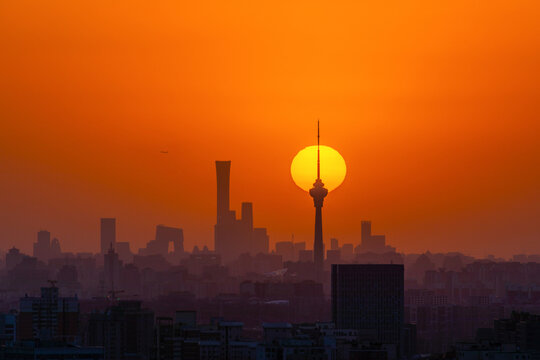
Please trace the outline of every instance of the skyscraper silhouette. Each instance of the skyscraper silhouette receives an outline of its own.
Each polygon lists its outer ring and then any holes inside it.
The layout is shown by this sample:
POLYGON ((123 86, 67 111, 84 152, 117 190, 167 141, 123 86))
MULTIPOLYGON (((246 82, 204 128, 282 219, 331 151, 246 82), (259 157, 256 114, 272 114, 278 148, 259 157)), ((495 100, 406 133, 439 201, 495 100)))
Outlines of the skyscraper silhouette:
POLYGON ((328 195, 328 191, 325 187, 320 177, 320 158, 319 141, 320 137, 319 128, 319 123, 318 121, 317 142, 317 178, 309 192, 310 196, 313 198, 314 204, 316 210, 315 215, 315 229, 313 250, 314 254, 314 262, 318 272, 317 276, 320 278, 322 275, 324 259, 324 249, 322 231, 322 209, 324 198, 328 195))
POLYGON ((19 299, 19 311, 16 333, 18 340, 29 340, 36 339, 48 341, 55 340, 74 341, 78 335, 79 319, 79 303, 77 297, 59 297, 59 289, 52 283, 52 287, 41 287, 41 297, 32 297, 26 296, 19 299))
POLYGON ((395 248, 390 246, 386 245, 386 240, 385 235, 376 235, 372 234, 371 225, 371 221, 361 221, 361 244, 359 248, 359 252, 374 253, 378 253, 395 252, 395 248))
POLYGON ((223 223, 230 219, 231 215, 229 208, 229 198, 230 176, 230 171, 231 161, 216 161, 217 192, 217 224, 223 223))
POLYGON ((217 216, 215 228, 215 250, 222 256, 224 260, 232 260, 232 251, 231 246, 233 241, 234 231, 233 227, 235 218, 234 212, 229 210, 229 195, 230 173, 231 161, 216 161, 217 198, 217 216))
POLYGON ((180 256, 184 253, 183 241, 184 243, 183 229, 162 225, 157 225, 155 239, 148 242, 145 248, 141 248, 139 251, 139 255, 155 255, 159 254, 166 258, 170 253, 176 256, 180 256), (173 245, 173 251, 169 252, 171 242, 173 245))
POLYGON ((40 230, 37 235, 37 242, 33 246, 33 256, 43 261, 46 261, 50 259, 51 252, 50 246, 51 248, 51 242, 50 238, 51 236, 50 232, 44 230, 40 230))
POLYGON ((116 241, 116 218, 101 218, 100 225, 100 235, 101 253, 106 254, 111 246, 111 244, 114 249, 116 241))
POLYGON ((184 249, 183 243, 184 239, 183 234, 183 229, 161 225, 157 225, 155 239, 157 243, 163 244, 164 251, 164 255, 166 255, 171 241, 173 244, 175 254, 176 253, 183 253, 184 249))
POLYGON ((104 254, 104 283, 106 291, 114 291, 115 287, 118 288, 120 281, 120 276, 122 265, 122 261, 119 260, 119 255, 115 251, 112 244, 106 254, 104 254))
POLYGON ((214 230, 215 250, 219 253, 225 262, 231 261, 237 258, 240 254, 247 253, 254 255, 268 252, 268 236, 265 228, 253 228, 253 204, 249 202, 243 202, 241 210, 241 219, 236 219, 236 212, 229 209, 229 203, 230 169, 231 161, 216 161, 217 193, 217 215, 216 224, 214 230))

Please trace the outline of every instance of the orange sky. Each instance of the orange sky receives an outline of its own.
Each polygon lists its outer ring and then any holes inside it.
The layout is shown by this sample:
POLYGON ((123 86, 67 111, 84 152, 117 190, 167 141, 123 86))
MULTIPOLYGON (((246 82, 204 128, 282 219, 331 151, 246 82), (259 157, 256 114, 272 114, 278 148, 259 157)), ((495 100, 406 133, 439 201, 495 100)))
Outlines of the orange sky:
POLYGON ((539 1, 423 1, 409 2, 249 1, 241 2, 149 1, 39 1, 7 0, 0 1, 0 247, 15 245, 28 252, 38 230, 47 229, 60 239, 64 251, 98 250, 99 217, 118 217, 118 240, 131 242, 136 249, 153 237, 156 223, 184 227, 187 249, 196 243, 213 245, 213 225, 215 221, 215 183, 214 160, 232 160, 231 207, 239 209, 241 201, 254 201, 255 225, 268 227, 272 243, 294 238, 312 243, 314 209, 311 198, 295 186, 289 175, 290 162, 298 150, 315 142, 315 120, 321 118, 322 143, 338 149, 348 163, 345 183, 327 197, 323 211, 325 240, 334 235, 344 242, 358 243, 360 219, 372 219, 374 232, 387 234, 388 241, 402 251, 462 251, 477 255, 540 252, 540 69, 539 1))

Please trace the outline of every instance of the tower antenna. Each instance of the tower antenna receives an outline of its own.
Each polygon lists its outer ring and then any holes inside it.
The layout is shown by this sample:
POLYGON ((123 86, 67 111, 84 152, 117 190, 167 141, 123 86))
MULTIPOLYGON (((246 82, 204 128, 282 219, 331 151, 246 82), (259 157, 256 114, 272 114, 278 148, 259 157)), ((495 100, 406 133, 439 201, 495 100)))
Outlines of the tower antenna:
POLYGON ((321 179, 320 178, 320 152, 319 147, 320 137, 319 124, 319 120, 318 118, 317 125, 317 180, 321 179))

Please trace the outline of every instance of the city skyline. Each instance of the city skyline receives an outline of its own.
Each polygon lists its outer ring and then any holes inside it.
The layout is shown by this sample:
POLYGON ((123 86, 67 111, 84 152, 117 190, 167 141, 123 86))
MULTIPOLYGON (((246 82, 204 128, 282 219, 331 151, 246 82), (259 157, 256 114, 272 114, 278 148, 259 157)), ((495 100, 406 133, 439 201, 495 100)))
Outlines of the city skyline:
POLYGON ((131 1, 0 0, 0 351, 0 360, 220 360, 540 360, 540 42, 540 1, 438 2, 425 0, 377 2, 300 0, 292 2, 211 1, 131 1))
MULTIPOLYGON (((360 225, 356 232, 356 236, 344 238, 338 236, 334 234, 323 233, 323 242, 325 250, 330 248, 330 238, 338 238, 343 243, 351 243, 353 246, 362 245, 363 231, 363 223, 361 228, 360 225)), ((479 253, 463 251, 461 249, 443 248, 439 251, 428 248, 418 251, 416 253, 431 252, 461 252, 468 255, 481 256, 493 255, 505 258, 510 258, 514 255, 524 253, 529 253, 534 254, 534 251, 529 252, 525 251, 515 251, 502 256, 494 252, 484 251, 483 253, 479 253)), ((99 226, 91 231, 93 232, 97 230, 97 242, 92 244, 87 248, 70 248, 69 240, 62 243, 64 249, 70 252, 93 252, 97 253, 106 251, 109 248, 103 249, 104 244, 100 244, 99 226)), ((294 240, 308 243, 308 249, 313 249, 313 231, 312 234, 306 234, 302 237, 300 237, 293 232, 289 238, 284 238, 274 239, 270 236, 269 246, 269 251, 273 251, 275 244, 279 242, 294 240)), ((0 250, 5 252, 12 247, 16 247, 24 252, 31 253, 32 245, 35 239, 35 232, 30 240, 29 244, 19 243, 13 243, 5 248, 0 250)), ((114 242, 129 243, 133 250, 142 249, 148 244, 146 243, 153 241, 153 237, 151 237, 141 243, 134 242, 124 238, 123 239, 114 241, 114 242)), ((196 246, 200 248, 206 246, 214 249, 214 240, 205 242, 193 242, 193 239, 185 239, 189 247, 185 249, 189 251, 196 246)), ((242 202, 242 206, 235 210, 234 205, 230 211, 237 212, 236 218, 240 221, 242 218, 241 214, 244 210, 244 205, 248 204, 252 207, 253 203, 242 202)), ((57 234, 62 232, 60 231, 51 231, 47 228, 43 227, 36 232, 50 232, 55 241, 58 241, 59 235, 57 234)), ((95 221, 102 221, 113 220, 113 231, 117 237, 118 233, 115 228, 118 217, 106 218, 101 217, 95 221)), ((162 222, 154 224, 149 224, 151 233, 157 227, 164 226, 162 222)), ((405 248, 398 248, 397 251, 405 253, 415 253, 414 251, 409 251, 405 248)), ((180 224, 174 226, 182 230, 183 232, 185 227, 180 224)), ((393 245, 400 242, 393 238, 393 245)), ((229 202, 230 195, 227 193, 227 202, 229 202)), ((225 163, 225 161, 216 161, 216 165, 218 163, 225 163)), ((213 231, 211 235, 215 238, 215 231, 213 231)), ((389 234, 386 230, 383 238, 389 234)), ((229 188, 229 179, 227 182, 227 188, 229 188)), ((219 206, 216 202, 215 209, 219 206)), ((230 161, 227 161, 230 169, 230 161)), ((271 228, 267 230, 271 233, 271 228)), ((311 224, 311 228, 313 228, 313 224, 311 224)), ((59 240, 64 240, 61 237, 59 240)), ((230 188, 234 188, 234 185, 230 188)))
MULTIPOLYGON (((215 207, 218 214, 217 220, 213 234, 214 239, 211 244, 202 244, 196 243, 184 250, 189 252, 195 247, 200 248, 207 247, 212 250, 216 250, 215 242, 217 237, 216 232, 217 227, 220 223, 220 217, 227 218, 226 222, 233 222, 238 225, 223 228, 227 232, 237 233, 228 239, 229 245, 244 243, 244 248, 238 249, 225 246, 217 253, 223 253, 227 251, 233 255, 224 257, 230 260, 244 252, 255 254, 259 251, 270 253, 276 251, 276 243, 293 242, 307 244, 305 249, 314 250, 313 236, 317 237, 317 230, 306 238, 295 238, 294 234, 288 239, 269 240, 266 228, 255 228, 253 221, 253 203, 244 201, 238 210, 229 207, 231 182, 230 184, 231 161, 215 161, 216 169, 217 199, 215 207), (239 239, 245 237, 245 229, 241 230, 247 220, 249 229, 256 232, 244 240, 235 242, 230 242, 235 238, 239 239), (267 245, 260 243, 264 237, 267 245), (238 230, 232 230, 239 226, 238 230)), ((152 232, 157 230, 155 236, 139 246, 127 240, 117 240, 116 222, 118 218, 99 218, 98 237, 92 246, 97 246, 97 250, 90 248, 82 249, 75 251, 68 249, 67 252, 104 254, 111 248, 118 252, 130 252, 134 254, 147 255, 155 252, 160 230, 167 229, 180 232, 182 246, 180 253, 184 252, 183 226, 169 227, 161 223, 155 224, 152 228, 152 232), (120 250, 116 245, 123 246, 120 250)), ((386 252, 393 253, 397 251, 404 254, 411 253, 385 244, 386 235, 371 235, 371 220, 367 221, 362 219, 359 223, 359 236, 349 241, 329 235, 323 235, 323 258, 327 257, 326 250, 333 249, 330 242, 338 241, 342 244, 351 245, 359 251, 365 252, 382 253, 386 252)), ((13 247, 29 254, 36 253, 36 247, 41 242, 40 237, 45 233, 48 240, 47 248, 52 245, 51 236, 56 244, 57 250, 40 250, 45 252, 52 251, 56 254, 60 254, 60 245, 59 240, 55 233, 42 228, 33 235, 29 249, 16 243, 0 251, 7 253, 8 249, 13 247)), ((170 240, 169 245, 163 245, 161 250, 154 253, 168 254, 174 254, 176 250, 176 240, 170 240)), ((465 252, 458 249, 454 250, 441 251, 441 253, 458 253, 475 256, 475 254, 465 252)), ((515 255, 527 254, 517 251, 499 257, 510 260, 515 255)), ((487 253, 482 256, 492 256, 497 254, 487 253)), ((422 252, 438 252, 428 249, 422 252)), ((51 255, 47 255, 42 258, 47 259, 51 255)), ((64 242, 61 248, 65 251, 64 242)))
POLYGON ((388 12, 385 6, 350 3, 341 7, 310 3, 271 8, 216 4, 216 12, 196 4, 167 3, 151 8, 139 4, 117 5, 97 1, 94 11, 75 4, 32 4, 33 11, 18 3, 5 4, 0 13, 0 41, 7 55, 0 59, 0 117, 4 126, 0 138, 3 202, 0 212, 0 247, 31 246, 35 230, 47 229, 64 242, 65 250, 92 249, 98 236, 94 224, 100 217, 117 217, 119 239, 142 247, 153 235, 153 226, 161 223, 184 228, 187 247, 212 244, 214 217, 213 160, 233 160, 231 199, 235 205, 248 199, 255 204, 259 222, 268 228, 271 242, 288 240, 293 232, 298 239, 310 239, 312 218, 304 210, 308 201, 292 184, 288 168, 296 151, 313 144, 312 125, 317 117, 326 124, 324 145, 335 147, 347 160, 348 173, 343 185, 332 194, 324 227, 326 235, 350 242, 359 237, 358 219, 372 219, 398 249, 409 252, 462 250, 475 255, 539 252, 540 170, 534 165, 540 156, 538 110, 539 29, 536 25, 537 2, 483 6, 457 2, 443 9, 436 4, 393 4, 395 11, 388 12), (278 188, 282 197, 270 196, 268 187, 278 188))

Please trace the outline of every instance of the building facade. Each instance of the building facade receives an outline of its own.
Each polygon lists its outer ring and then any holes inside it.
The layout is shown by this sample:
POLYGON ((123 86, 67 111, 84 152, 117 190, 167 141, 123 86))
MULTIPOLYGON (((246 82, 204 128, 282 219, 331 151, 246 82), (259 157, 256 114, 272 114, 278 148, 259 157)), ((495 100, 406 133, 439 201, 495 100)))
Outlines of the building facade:
POLYGON ((369 332, 375 341, 390 344, 394 344, 399 347, 404 320, 404 266, 395 264, 333 264, 332 269, 332 316, 337 328, 344 329, 355 329, 369 332))

